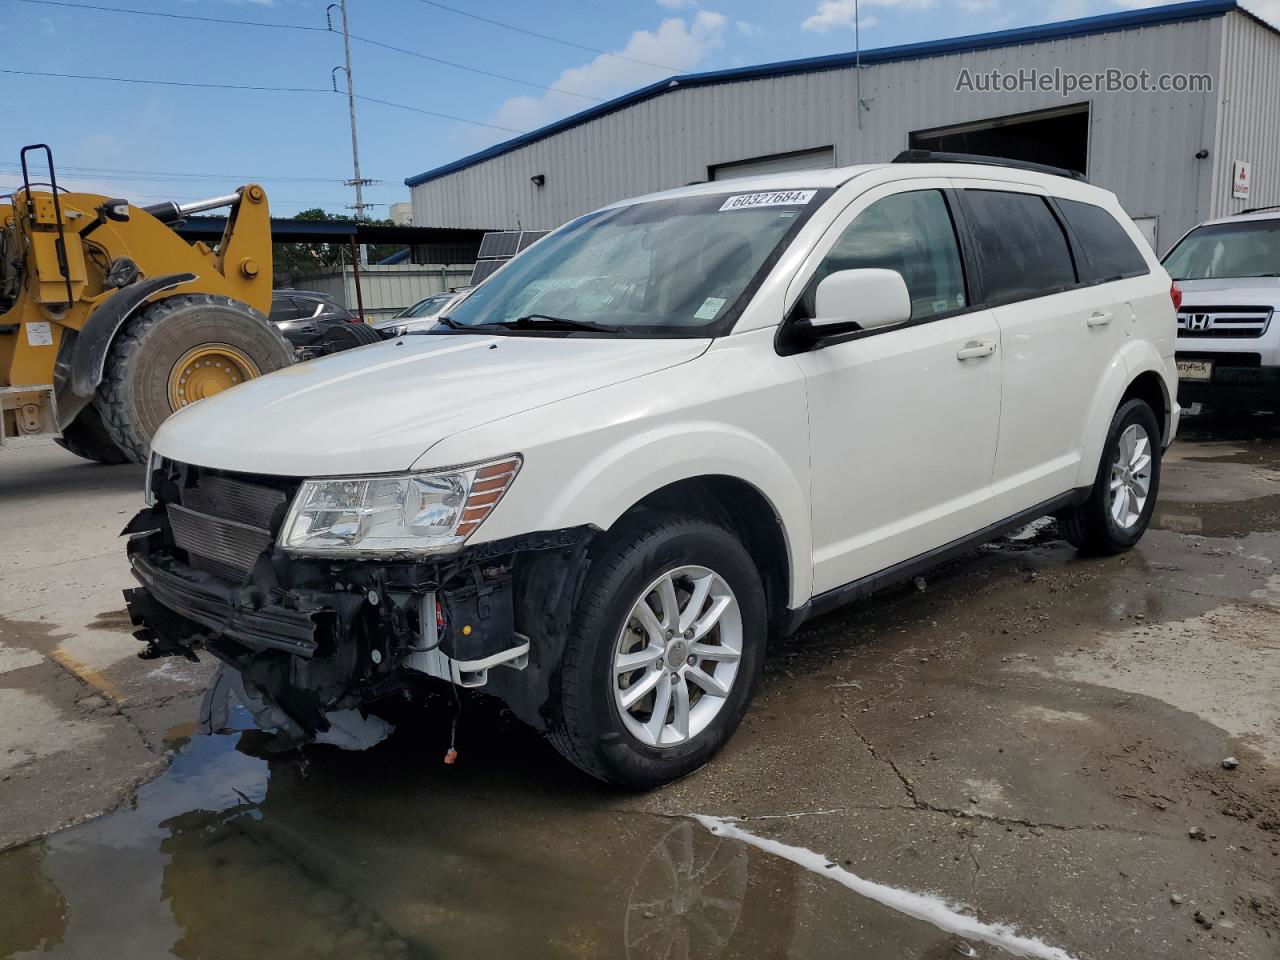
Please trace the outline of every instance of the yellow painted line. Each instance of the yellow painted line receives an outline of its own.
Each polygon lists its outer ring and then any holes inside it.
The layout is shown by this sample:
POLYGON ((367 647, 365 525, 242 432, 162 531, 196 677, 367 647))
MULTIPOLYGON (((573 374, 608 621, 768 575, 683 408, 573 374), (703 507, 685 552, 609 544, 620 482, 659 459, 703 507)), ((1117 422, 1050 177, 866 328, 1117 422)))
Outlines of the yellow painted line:
POLYGON ((115 682, 106 677, 102 671, 88 666, 77 660, 59 646, 51 654, 52 658, 63 667, 113 701, 119 703, 125 699, 125 692, 115 682))

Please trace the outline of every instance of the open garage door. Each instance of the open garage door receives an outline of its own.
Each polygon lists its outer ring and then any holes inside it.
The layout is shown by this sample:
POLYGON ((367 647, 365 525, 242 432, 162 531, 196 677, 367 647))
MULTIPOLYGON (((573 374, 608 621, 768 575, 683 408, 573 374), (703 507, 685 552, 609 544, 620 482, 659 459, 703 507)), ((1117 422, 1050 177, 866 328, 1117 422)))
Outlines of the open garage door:
POLYGON ((984 155, 1057 166, 1084 174, 1088 174, 1089 104, 1082 103, 1049 110, 987 119, 910 133, 909 141, 910 148, 939 152, 984 155))

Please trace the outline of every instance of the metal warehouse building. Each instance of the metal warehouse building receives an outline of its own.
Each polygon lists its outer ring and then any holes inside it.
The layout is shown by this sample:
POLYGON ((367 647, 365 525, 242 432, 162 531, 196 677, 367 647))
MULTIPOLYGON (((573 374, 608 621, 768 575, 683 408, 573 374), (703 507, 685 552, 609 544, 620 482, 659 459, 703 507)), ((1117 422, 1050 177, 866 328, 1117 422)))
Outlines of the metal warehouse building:
POLYGON ((1022 29, 872 50, 846 54, 672 77, 410 179, 414 223, 433 227, 544 230, 611 201, 691 183, 761 172, 885 161, 908 147, 1007 156, 1082 170, 1095 183, 1112 190, 1161 252, 1198 221, 1264 204, 1280 204, 1280 32, 1233 2, 1197 1, 1022 29), (1075 91, 1039 88, 1054 69, 1090 77, 1112 70, 1185 84, 1189 73, 1203 75, 1197 91, 1075 91))

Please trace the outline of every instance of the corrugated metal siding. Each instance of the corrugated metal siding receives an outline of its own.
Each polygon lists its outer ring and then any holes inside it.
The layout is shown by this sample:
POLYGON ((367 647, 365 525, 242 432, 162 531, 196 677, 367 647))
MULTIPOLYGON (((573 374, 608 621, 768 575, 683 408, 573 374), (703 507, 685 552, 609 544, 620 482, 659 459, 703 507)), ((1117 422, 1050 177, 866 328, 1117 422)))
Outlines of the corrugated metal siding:
POLYGON ((884 161, 906 147, 910 131, 1055 107, 1092 98, 1090 172, 1092 181, 1115 191, 1133 216, 1159 216, 1161 244, 1208 214, 1199 207, 1208 163, 1194 160, 1195 152, 1212 146, 1216 97, 1193 94, 1123 93, 1070 98, 1042 92, 997 93, 955 92, 961 67, 976 73, 1061 66, 1064 70, 1093 73, 1112 67, 1152 72, 1207 72, 1217 77, 1222 16, 1209 19, 873 66, 862 70, 862 97, 869 102, 858 130, 855 71, 848 68, 672 91, 411 189, 415 223, 437 226, 548 229, 606 203, 707 178, 710 165, 834 144, 838 164, 884 161), (547 179, 542 188, 528 178, 541 172, 547 179))
MULTIPOLYGON (((370 265, 359 270, 365 317, 368 321, 390 316, 426 297, 470 282, 472 264, 438 265, 407 265, 370 265)), ((338 271, 297 279, 297 288, 327 293, 341 304, 354 312, 357 308, 354 273, 349 266, 338 271)))
POLYGON ((1280 37, 1250 18, 1237 13, 1225 17, 1221 38, 1223 77, 1217 146, 1215 150, 1208 216, 1225 216, 1249 208, 1280 203, 1280 37), (1246 201, 1232 198, 1233 163, 1237 160, 1252 161, 1251 198, 1246 201))

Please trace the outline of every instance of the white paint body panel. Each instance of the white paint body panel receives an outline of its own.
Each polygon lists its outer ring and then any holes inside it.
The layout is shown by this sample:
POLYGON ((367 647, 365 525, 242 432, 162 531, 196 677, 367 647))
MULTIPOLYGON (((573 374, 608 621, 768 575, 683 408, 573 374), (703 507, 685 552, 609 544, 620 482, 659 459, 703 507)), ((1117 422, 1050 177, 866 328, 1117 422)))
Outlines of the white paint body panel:
MULTIPOLYGON (((1170 398, 1177 393, 1172 357, 1174 320, 1167 275, 1111 194, 1084 184, 1017 170, 964 167, 964 179, 1094 202, 1118 214, 1152 268, 1149 276, 897 329, 783 357, 774 344, 779 326, 840 231, 873 201, 896 192, 956 186, 954 164, 852 168, 734 181, 731 192, 836 187, 779 258, 727 336, 716 339, 630 340, 586 337, 418 336, 335 355, 252 381, 173 416, 155 436, 155 450, 172 459, 226 470, 293 476, 342 476, 444 468, 519 453, 525 462, 511 488, 469 542, 488 542, 533 532, 584 526, 607 529, 644 497, 675 482, 710 475, 734 477, 762 493, 785 536, 792 608, 827 590, 928 552, 1093 481, 1111 418, 1127 385, 1142 372, 1156 372, 1170 398), (1099 329, 1086 322, 1098 310, 1114 312, 1114 321, 1099 329), (957 356, 978 342, 994 347, 979 359, 957 356)), ((726 193, 725 184, 708 184, 656 196, 726 193)), ((1174 404, 1168 436, 1178 423, 1174 404)))

